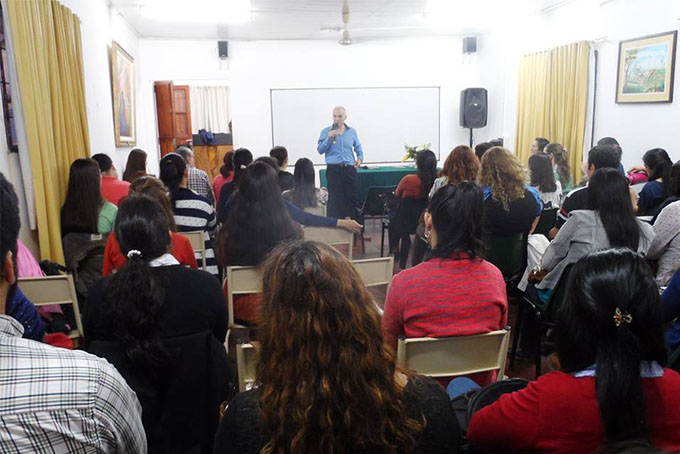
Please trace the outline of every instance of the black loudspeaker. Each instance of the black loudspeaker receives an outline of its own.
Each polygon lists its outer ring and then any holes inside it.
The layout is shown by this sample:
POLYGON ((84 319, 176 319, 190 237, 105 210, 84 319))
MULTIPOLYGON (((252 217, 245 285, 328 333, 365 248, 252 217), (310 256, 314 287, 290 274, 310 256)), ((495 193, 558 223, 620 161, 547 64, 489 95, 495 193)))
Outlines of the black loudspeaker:
POLYGON ((477 51, 477 38, 475 37, 467 37, 463 38, 463 54, 467 54, 476 53, 477 51))
POLYGON ((218 48, 219 58, 224 59, 228 58, 228 41, 218 41, 218 48))
POLYGON ((468 128, 480 128, 486 126, 487 122, 487 90, 483 88, 468 88, 460 92, 460 111, 459 122, 461 127, 468 128))

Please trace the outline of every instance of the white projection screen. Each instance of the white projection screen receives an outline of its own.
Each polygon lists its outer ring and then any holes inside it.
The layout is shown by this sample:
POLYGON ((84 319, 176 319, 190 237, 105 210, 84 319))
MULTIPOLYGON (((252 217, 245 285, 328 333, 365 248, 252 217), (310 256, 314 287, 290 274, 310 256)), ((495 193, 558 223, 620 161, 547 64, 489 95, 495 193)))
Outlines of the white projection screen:
POLYGON ((308 157, 316 166, 325 164, 324 156, 318 154, 316 148, 320 133, 323 128, 332 124, 332 110, 334 106, 345 106, 348 116, 346 124, 356 129, 363 149, 365 164, 399 163, 405 153, 403 144, 416 145, 428 144, 439 160, 440 122, 440 87, 405 87, 400 88, 325 88, 303 89, 271 89, 272 146, 278 145, 287 147, 291 167, 300 157, 308 157))

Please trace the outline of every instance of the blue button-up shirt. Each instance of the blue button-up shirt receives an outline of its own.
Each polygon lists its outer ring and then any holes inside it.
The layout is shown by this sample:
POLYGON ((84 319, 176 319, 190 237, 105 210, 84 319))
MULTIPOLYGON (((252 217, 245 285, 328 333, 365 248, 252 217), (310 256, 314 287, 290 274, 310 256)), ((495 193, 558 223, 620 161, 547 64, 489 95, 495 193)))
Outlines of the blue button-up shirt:
POLYGON ((341 135, 335 137, 335 143, 333 143, 333 138, 328 138, 328 134, 332 127, 327 127, 322 130, 318 141, 318 145, 317 149, 320 154, 326 154, 325 160, 327 164, 346 164, 351 165, 355 164, 354 153, 356 153, 358 159, 363 161, 363 155, 362 148, 355 129, 345 125, 345 132, 341 135))

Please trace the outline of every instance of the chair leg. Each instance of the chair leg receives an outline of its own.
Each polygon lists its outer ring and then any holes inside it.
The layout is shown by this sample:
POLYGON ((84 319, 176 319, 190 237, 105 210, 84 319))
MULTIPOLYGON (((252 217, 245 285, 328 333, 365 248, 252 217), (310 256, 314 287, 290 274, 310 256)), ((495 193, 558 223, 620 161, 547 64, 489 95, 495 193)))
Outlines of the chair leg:
POLYGON ((524 314, 524 303, 523 299, 520 299, 518 312, 516 320, 516 327, 513 328, 513 338, 509 364, 509 369, 514 370, 515 359, 518 345, 521 334, 521 329, 522 321, 524 314))
POLYGON ((365 254, 365 241, 364 237, 365 225, 364 226, 361 230, 361 240, 362 250, 362 254, 365 254))
POLYGON ((380 253, 380 257, 383 257, 384 255, 384 247, 385 231, 385 227, 384 222, 383 224, 381 220, 381 240, 380 253))
POLYGON ((536 379, 538 379, 541 374, 542 370, 542 365, 541 342, 541 334, 540 319, 537 315, 536 319, 536 323, 538 327, 537 331, 537 339, 536 352, 535 365, 536 379))

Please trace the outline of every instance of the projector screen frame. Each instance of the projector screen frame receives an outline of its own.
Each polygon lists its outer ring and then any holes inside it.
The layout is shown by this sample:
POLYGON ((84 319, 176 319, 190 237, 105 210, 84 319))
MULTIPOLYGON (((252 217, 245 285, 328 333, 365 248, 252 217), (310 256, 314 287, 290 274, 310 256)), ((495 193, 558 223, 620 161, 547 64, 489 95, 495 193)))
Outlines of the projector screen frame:
MULTIPOLYGON (((274 118, 273 91, 302 91, 306 90, 310 91, 317 90, 345 90, 390 89, 437 89, 437 150, 436 155, 438 163, 441 159, 441 86, 431 85, 426 86, 392 86, 376 87, 372 86, 350 87, 299 87, 269 88, 271 137, 272 149, 275 145, 274 130, 274 118)), ((365 162, 361 165, 401 164, 405 165, 407 163, 400 160, 395 161, 365 162)), ((327 165, 314 163, 314 167, 324 167, 327 165)), ((423 144, 408 144, 414 146, 423 144)))

